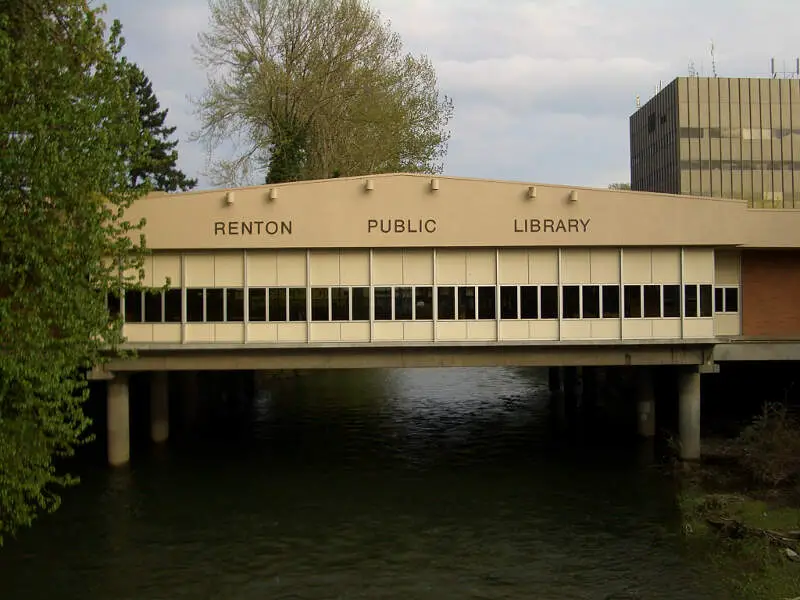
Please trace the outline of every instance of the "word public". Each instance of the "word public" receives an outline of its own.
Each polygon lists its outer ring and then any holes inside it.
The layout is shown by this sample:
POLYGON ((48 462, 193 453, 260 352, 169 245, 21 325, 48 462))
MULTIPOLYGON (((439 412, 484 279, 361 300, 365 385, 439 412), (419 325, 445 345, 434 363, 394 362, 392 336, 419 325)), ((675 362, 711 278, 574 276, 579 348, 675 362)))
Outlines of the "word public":
POLYGON ((394 233, 401 234, 412 233, 424 233, 431 234, 437 232, 437 221, 434 219, 420 219, 416 220, 408 219, 369 219, 367 222, 367 233, 381 233, 385 234, 394 233))

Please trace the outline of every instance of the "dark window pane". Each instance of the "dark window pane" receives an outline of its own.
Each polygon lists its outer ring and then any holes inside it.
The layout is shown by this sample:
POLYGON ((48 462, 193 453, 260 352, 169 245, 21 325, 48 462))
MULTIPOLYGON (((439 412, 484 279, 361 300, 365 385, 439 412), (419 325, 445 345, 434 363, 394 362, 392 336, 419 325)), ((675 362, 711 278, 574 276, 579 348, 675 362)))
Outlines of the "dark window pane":
POLYGON ((713 317, 712 294, 712 285, 700 285, 700 317, 713 317))
POLYGON ((685 309, 684 316, 689 317, 697 317, 698 313, 698 296, 697 285, 684 285, 684 303, 685 309))
POLYGON ((180 323, 182 320, 182 289, 169 289, 164 292, 164 321, 170 323, 180 323))
POLYGON ((395 320, 411 320, 413 317, 413 290, 409 287, 398 287, 394 289, 395 320))
POLYGON ((270 322, 282 322, 287 321, 287 290, 284 288, 270 288, 268 291, 269 308, 268 317, 270 322))
POLYGON ((739 308, 739 303, 738 288, 725 288, 724 292, 725 296, 725 312, 738 312, 739 308))
POLYGON ((518 288, 515 286, 502 286, 500 292, 500 310, 502 319, 518 319, 518 288))
POLYGON ((620 318, 620 301, 619 286, 615 285, 606 285, 602 287, 603 315, 604 318, 620 318))
POLYGON ((349 293, 349 288, 336 287, 331 289, 332 316, 332 320, 337 321, 348 321, 350 318, 349 293))
POLYGON ((520 291, 520 310, 522 319, 535 319, 539 318, 538 303, 539 305, 538 292, 538 286, 521 286, 520 291))
POLYGON ((121 307, 121 299, 119 294, 115 292, 109 292, 106 299, 107 307, 109 314, 112 319, 116 319, 120 315, 121 307))
POLYGON ((575 319, 580 318, 580 286, 564 286, 563 291, 563 318, 575 319))
POLYGON ((641 286, 635 285, 624 285, 624 318, 641 318, 642 314, 641 297, 641 286))
POLYGON ((357 287, 352 289, 352 307, 353 313, 351 318, 355 321, 366 321, 370 320, 370 291, 368 287, 357 287))
POLYGON ((289 321, 299 322, 299 321, 307 321, 306 291, 306 288, 289 288, 288 292, 289 304, 289 321))
POLYGON ((201 288, 190 288, 186 290, 187 318, 187 322, 203 322, 204 318, 204 290, 201 288))
POLYGON ((724 288, 716 288, 714 296, 714 308, 715 312, 724 312, 724 288))
POLYGON ((462 286, 458 288, 458 319, 462 320, 469 319, 476 319, 476 313, 475 290, 473 286, 462 286))
POLYGON ((660 286, 656 285, 644 285, 644 318, 661 318, 661 309, 660 286))
POLYGON ((415 289, 415 318, 418 320, 433 320, 433 289, 430 287, 419 287, 415 289))
POLYGON ((496 319, 496 286, 482 286, 478 288, 478 319, 496 319))
POLYGON ((455 287, 439 287, 437 289, 438 319, 445 320, 450 320, 455 319, 455 287))
POLYGON ((244 322, 244 290, 240 288, 232 288, 226 290, 226 321, 231 322, 244 322))
POLYGON ((586 319, 591 318, 600 318, 600 287, 595 285, 589 285, 582 288, 583 303, 582 312, 582 317, 586 319))
POLYGON ((374 316, 375 320, 392 320, 392 289, 388 287, 374 288, 374 316))
POLYGON ((330 319, 328 288, 311 288, 311 317, 312 321, 329 321, 330 319))
POLYGON ((558 315, 559 295, 557 286, 541 286, 541 298, 540 317, 543 319, 557 319, 558 315))
POLYGON ((663 290, 664 298, 664 318, 673 318, 680 317, 680 285, 665 285, 663 290))
POLYGON ((143 316, 142 291, 125 291, 125 322, 132 323, 138 323, 142 322, 143 316))
POLYGON ((224 322, 224 300, 223 289, 213 288, 211 289, 206 289, 206 322, 224 322))
POLYGON ((267 315, 267 290, 263 288, 248 289, 248 301, 249 321, 254 322, 262 322, 266 321, 267 315))

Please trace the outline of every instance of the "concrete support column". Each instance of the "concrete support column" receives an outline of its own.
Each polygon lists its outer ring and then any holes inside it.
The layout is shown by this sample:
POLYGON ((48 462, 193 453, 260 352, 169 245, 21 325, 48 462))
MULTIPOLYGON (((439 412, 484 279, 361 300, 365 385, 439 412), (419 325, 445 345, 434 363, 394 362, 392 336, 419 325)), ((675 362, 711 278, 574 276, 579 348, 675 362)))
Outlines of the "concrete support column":
POLYGON ((656 435, 655 400, 653 374, 649 369, 641 368, 637 374, 637 431, 640 437, 651 438, 656 435))
POLYGON ((548 379, 549 391, 553 394, 560 393, 562 389, 561 367, 549 367, 548 370, 548 379))
POLYGON ((169 436, 169 410, 168 373, 164 371, 151 372, 150 400, 151 440, 156 443, 163 443, 167 441, 169 436))
POLYGON ((701 429, 700 422, 701 396, 700 373, 696 370, 691 371, 684 371, 679 374, 678 384, 679 396, 679 425, 680 447, 680 458, 684 460, 699 460, 701 455, 701 429))
POLYGON ((120 466, 128 463, 130 458, 130 427, 128 374, 116 374, 113 380, 109 381, 107 392, 107 451, 109 464, 113 466, 120 466))

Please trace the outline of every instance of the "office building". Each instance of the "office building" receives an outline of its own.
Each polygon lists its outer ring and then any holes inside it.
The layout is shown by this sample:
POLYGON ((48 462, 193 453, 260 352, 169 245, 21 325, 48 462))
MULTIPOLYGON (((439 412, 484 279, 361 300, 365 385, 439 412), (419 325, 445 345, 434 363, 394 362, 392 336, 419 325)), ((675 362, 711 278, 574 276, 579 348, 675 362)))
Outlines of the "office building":
POLYGON ((750 206, 761 208, 800 208, 800 79, 678 77, 672 81, 633 114, 630 119, 631 184, 632 190, 745 199, 750 206))

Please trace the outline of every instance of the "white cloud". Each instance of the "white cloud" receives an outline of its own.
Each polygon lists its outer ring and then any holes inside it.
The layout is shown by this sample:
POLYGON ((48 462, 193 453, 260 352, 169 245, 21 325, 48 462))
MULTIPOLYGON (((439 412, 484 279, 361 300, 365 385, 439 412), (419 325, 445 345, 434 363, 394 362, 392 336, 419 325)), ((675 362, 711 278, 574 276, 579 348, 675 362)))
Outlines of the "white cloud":
MULTIPOLYGON (((438 69, 442 90, 454 99, 456 110, 446 168, 448 174, 592 185, 628 179, 628 121, 637 93, 645 101, 658 83, 686 73, 690 60, 711 75, 709 40, 715 41, 718 72, 724 76, 768 76, 770 57, 775 56, 779 67, 793 68, 797 53, 795 24, 800 16, 800 4, 793 0, 774 0, 759 3, 745 0, 415 0, 373 0, 373 5, 390 21, 411 52, 428 54, 438 69)), ((111 14, 123 22, 128 54, 151 78, 162 105, 170 109, 170 122, 178 127, 182 168, 193 177, 204 167, 204 150, 185 140, 198 126, 187 98, 202 93, 206 76, 194 62, 191 47, 207 24, 207 0, 107 0, 111 14)))

